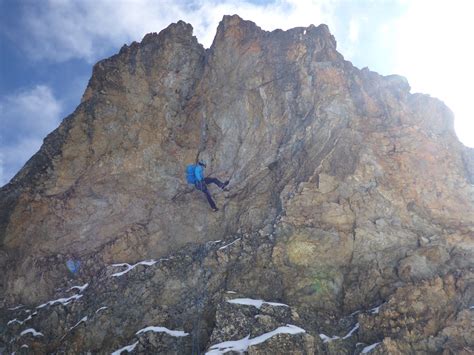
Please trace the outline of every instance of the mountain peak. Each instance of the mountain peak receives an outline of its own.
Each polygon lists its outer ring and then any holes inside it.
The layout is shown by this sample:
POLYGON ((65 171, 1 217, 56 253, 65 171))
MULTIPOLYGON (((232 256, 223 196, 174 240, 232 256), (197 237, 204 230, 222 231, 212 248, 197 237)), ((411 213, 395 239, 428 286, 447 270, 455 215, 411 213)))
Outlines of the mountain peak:
POLYGON ((193 29, 192 25, 180 20, 176 23, 172 23, 158 34, 154 32, 152 33, 146 34, 143 38, 141 42, 142 45, 146 45, 152 42, 159 40, 160 37, 167 37, 171 38, 176 39, 183 37, 192 37, 193 33, 193 29))
POLYGON ((218 27, 215 40, 236 40, 240 41, 247 40, 258 37, 272 36, 272 35, 276 36, 281 40, 285 37, 294 41, 299 41, 303 40, 308 41, 318 41, 323 42, 335 49, 336 47, 336 41, 334 37, 330 32, 328 26, 324 24, 317 26, 311 25, 307 27, 300 27, 291 29, 287 31, 283 31, 279 29, 269 32, 263 30, 252 21, 244 20, 237 15, 226 15, 223 18, 218 27))

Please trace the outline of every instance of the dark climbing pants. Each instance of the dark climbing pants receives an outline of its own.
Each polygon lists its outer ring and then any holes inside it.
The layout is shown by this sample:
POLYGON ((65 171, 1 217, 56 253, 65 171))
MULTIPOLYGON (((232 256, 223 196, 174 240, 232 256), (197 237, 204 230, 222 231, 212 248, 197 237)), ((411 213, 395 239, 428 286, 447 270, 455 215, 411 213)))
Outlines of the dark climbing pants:
POLYGON ((207 185, 212 183, 216 185, 221 188, 225 187, 224 186, 224 183, 217 179, 218 178, 206 177, 203 181, 195 183, 195 187, 206 195, 208 201, 212 209, 216 209, 217 207, 211 196, 209 191, 207 187, 207 185))

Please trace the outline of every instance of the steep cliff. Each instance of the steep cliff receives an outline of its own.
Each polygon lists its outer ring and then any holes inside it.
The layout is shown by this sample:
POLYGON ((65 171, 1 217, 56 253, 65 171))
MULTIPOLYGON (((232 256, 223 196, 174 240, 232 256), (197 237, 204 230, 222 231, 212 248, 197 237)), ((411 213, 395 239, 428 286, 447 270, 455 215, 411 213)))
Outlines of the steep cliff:
POLYGON ((394 75, 384 77, 365 69, 359 70, 337 53, 335 40, 325 25, 267 32, 237 16, 225 16, 210 49, 204 49, 193 36, 191 25, 180 22, 121 49, 119 54, 97 63, 80 105, 45 141, 41 149, 0 193, 0 254, 1 282, 0 339, 5 350, 78 353, 114 351, 128 344, 139 352, 197 353, 203 351, 245 350, 251 353, 355 353, 376 342, 373 352, 466 352, 473 347, 474 262, 473 153, 456 140, 451 112, 442 102, 426 95, 412 94, 405 78, 394 75), (184 165, 194 162, 197 154, 208 162, 207 174, 230 180, 229 193, 210 188, 221 210, 212 213, 203 194, 188 187, 184 180, 184 165), (259 306, 227 301, 250 298, 286 304, 259 306), (81 261, 80 272, 73 277, 64 264, 69 260, 81 261), (210 346, 240 339, 241 343, 210 346), (13 310, 19 302, 28 306, 13 310), (23 332, 27 327, 41 333, 23 332), (149 326, 161 327, 139 332, 149 326))

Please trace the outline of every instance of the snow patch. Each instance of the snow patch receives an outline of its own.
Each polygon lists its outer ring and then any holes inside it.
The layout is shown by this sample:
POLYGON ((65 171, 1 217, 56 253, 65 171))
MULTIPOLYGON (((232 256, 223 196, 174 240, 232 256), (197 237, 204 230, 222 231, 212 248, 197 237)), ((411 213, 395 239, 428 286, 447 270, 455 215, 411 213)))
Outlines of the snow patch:
POLYGON ((95 311, 96 314, 103 310, 108 309, 108 307, 104 307, 106 306, 100 308, 95 311))
POLYGON ((323 343, 326 343, 331 342, 335 340, 340 339, 340 338, 341 337, 337 336, 330 337, 322 333, 320 334, 319 335, 321 339, 322 341, 323 339, 323 343))
POLYGON ((268 302, 262 300, 258 300, 247 298, 235 298, 237 299, 227 300, 228 304, 229 303, 237 304, 254 306, 258 309, 260 309, 263 304, 268 304, 272 306, 280 306, 289 307, 288 305, 280 303, 268 302))
POLYGON ((89 285, 89 283, 87 283, 82 286, 74 286, 68 289, 66 292, 68 292, 72 290, 77 289, 80 293, 84 291, 89 285))
POLYGON ((350 316, 354 316, 362 311, 358 310, 350 314, 350 316))
POLYGON ((218 355, 223 354, 227 352, 233 351, 235 352, 242 353, 246 351, 250 345, 251 340, 250 335, 246 336, 246 337, 236 341, 228 341, 216 344, 211 346, 209 351, 204 354, 207 355, 218 355))
POLYGON ((226 291, 226 293, 232 294, 236 294, 236 292, 234 291, 226 291))
POLYGON ((125 351, 129 352, 133 351, 138 344, 139 343, 138 341, 130 345, 124 347, 113 352, 111 355, 119 355, 123 352, 125 351))
POLYGON ((147 260, 139 262, 135 264, 131 265, 127 263, 112 264, 112 267, 124 267, 125 265, 126 269, 125 270, 111 275, 113 277, 118 277, 123 275, 127 273, 132 270, 139 265, 151 266, 157 263, 162 260, 168 260, 166 259, 162 259, 158 260, 147 260))
POLYGON ((88 318, 86 315, 85 317, 84 317, 80 320, 72 327, 68 330, 72 330, 78 326, 82 323, 85 322, 83 323, 87 322, 88 318))
POLYGON ((17 310, 23 307, 26 307, 24 305, 20 305, 12 308, 8 308, 9 311, 12 311, 17 310))
POLYGON ((470 306, 469 309, 474 309, 474 305, 472 306, 470 306))
POLYGON ((59 303, 63 305, 67 305, 73 301, 73 300, 77 300, 81 298, 83 296, 81 295, 77 294, 67 298, 62 298, 50 301, 41 305, 36 307, 38 309, 48 306, 52 306, 59 303))
MULTIPOLYGON (((331 342, 340 338, 341 337, 337 336, 330 337, 322 333, 319 335, 324 344, 325 343, 331 342)), ((359 323, 357 323, 349 332, 349 333, 345 335, 342 339, 344 340, 352 336, 355 331, 360 327, 359 323)))
POLYGON ((223 354, 230 351, 233 351, 241 353, 247 351, 250 346, 259 344, 264 342, 270 338, 278 334, 294 334, 303 333, 307 332, 303 329, 293 325, 288 324, 272 331, 261 335, 251 339, 249 335, 242 339, 235 341, 228 341, 213 345, 209 348, 211 349, 205 355, 216 355, 223 354))
POLYGON ((28 348, 30 347, 26 344, 24 344, 19 348, 28 348))
POLYGON ((17 323, 21 325, 28 321, 32 319, 32 317, 36 315, 37 313, 38 312, 34 312, 34 313, 30 315, 25 319, 22 321, 19 320, 15 318, 16 319, 10 320, 7 324, 7 326, 14 323, 17 323))
POLYGON ((237 239, 230 243, 219 248, 218 250, 222 250, 232 245, 242 239, 240 238, 237 239))
POLYGON ((306 35, 307 31, 305 30, 304 29, 303 35, 306 35))
POLYGON ((39 336, 45 336, 42 333, 38 332, 34 329, 32 328, 28 328, 30 329, 27 329, 21 332, 20 335, 21 336, 28 334, 32 334, 34 337, 39 336))
POLYGON ((347 335, 342 338, 342 339, 346 339, 352 336, 353 333, 358 329, 359 329, 360 326, 358 322, 349 332, 347 335))
POLYGON ((362 349, 361 354, 369 353, 372 350, 381 343, 379 342, 374 344, 373 344, 366 347, 362 349))
POLYGON ((384 303, 380 304, 380 305, 369 310, 370 313, 371 311, 371 314, 378 314, 380 310, 380 307, 386 303, 384 303))
POLYGON ((163 327, 149 326, 138 331, 136 334, 137 335, 150 331, 155 332, 162 332, 166 333, 171 336, 176 337, 181 337, 188 336, 189 334, 184 332, 184 331, 175 330, 171 330, 165 327, 163 327))

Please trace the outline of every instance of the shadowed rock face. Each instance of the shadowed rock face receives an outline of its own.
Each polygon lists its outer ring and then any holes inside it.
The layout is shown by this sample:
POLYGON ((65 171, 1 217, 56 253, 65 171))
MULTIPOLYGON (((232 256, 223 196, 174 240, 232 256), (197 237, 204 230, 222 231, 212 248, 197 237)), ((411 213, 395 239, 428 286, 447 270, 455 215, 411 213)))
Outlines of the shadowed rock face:
MULTIPOLYGON (((32 306, 63 295, 71 282, 90 282, 82 297, 67 310, 42 307, 31 321, 38 329, 50 328, 44 339, 28 335, 29 346, 40 351, 114 350, 138 340, 137 351, 188 353, 245 334, 245 323, 252 339, 290 321, 307 330, 307 335, 276 335, 265 348, 264 342, 250 346, 248 352, 262 355, 279 348, 300 353, 361 351, 357 341, 368 344, 384 341, 377 351, 441 351, 473 346, 468 337, 453 337, 472 316, 474 249, 473 232, 473 153, 456 140, 451 112, 442 102, 422 94, 411 94, 407 80, 395 75, 384 77, 367 69, 357 70, 336 51, 336 41, 325 25, 267 32, 237 16, 225 16, 210 49, 204 49, 193 36, 191 25, 180 22, 121 49, 119 54, 96 64, 89 85, 77 110, 46 138, 42 147, 9 184, 0 189, 0 298, 5 309, 20 302, 32 306), (263 314, 263 327, 246 318, 236 328, 222 312, 225 290, 233 290, 244 296, 288 303, 294 312, 283 317, 263 314), (185 186, 184 166, 195 161, 197 154, 208 162, 207 174, 230 180, 229 193, 210 188, 221 211, 212 214, 203 194, 185 186), (171 265, 137 266, 128 282, 115 282, 105 265, 171 256, 175 258, 171 265), (389 322, 395 312, 406 320, 405 294, 436 291, 447 306, 424 311, 422 298, 412 297, 413 321, 389 322), (187 331, 190 338, 175 339, 166 333, 133 335, 150 324, 187 331), (358 321, 358 336, 321 343, 319 332, 343 335, 358 321), (72 281, 64 264, 70 258, 82 261, 78 279, 72 281), (348 316, 353 312, 367 309, 389 300, 386 310, 376 315, 369 312, 348 316), (89 319, 69 333, 69 329, 87 313, 89 319), (99 317, 94 311, 106 303, 110 309, 99 317), (108 324, 111 332, 99 331, 108 324)), ((17 339, 11 349, 22 345, 17 334, 24 328, 5 326, 1 340, 17 339)), ((6 309, 0 318, 5 324, 12 316, 6 309)))

